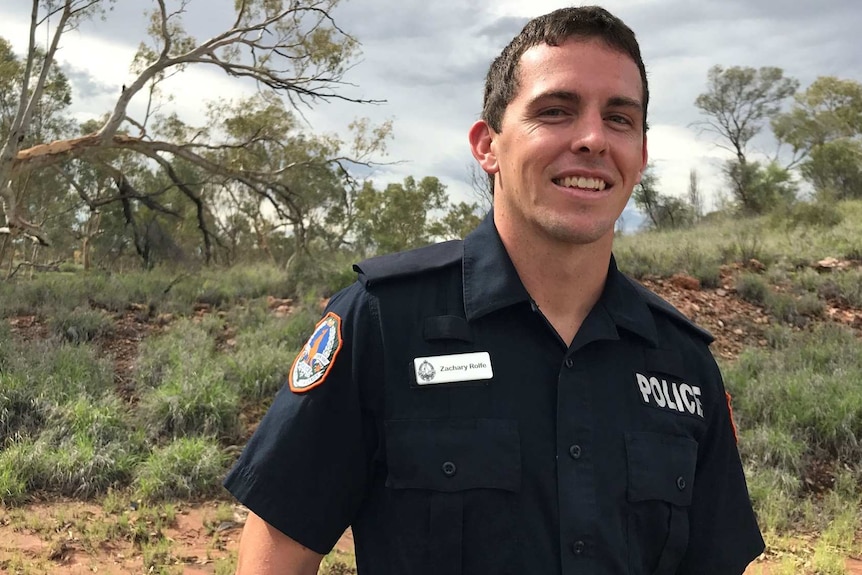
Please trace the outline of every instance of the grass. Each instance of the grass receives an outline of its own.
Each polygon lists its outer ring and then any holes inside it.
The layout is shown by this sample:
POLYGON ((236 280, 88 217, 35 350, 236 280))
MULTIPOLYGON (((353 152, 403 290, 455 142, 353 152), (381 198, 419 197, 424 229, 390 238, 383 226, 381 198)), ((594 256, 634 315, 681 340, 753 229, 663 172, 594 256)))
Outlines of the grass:
POLYGON ((823 324, 810 331, 802 332, 788 340, 784 347, 773 350, 747 350, 725 372, 727 383, 742 416, 753 424, 750 429, 766 426, 775 440, 770 458, 779 461, 787 460, 785 447, 788 441, 798 441, 807 447, 801 457, 830 456, 849 461, 862 461, 862 389, 857 383, 862 380, 862 357, 857 336, 848 330, 831 324, 823 324))
POLYGON ((180 438, 154 451, 136 470, 132 488, 136 496, 145 501, 159 501, 171 499, 198 499, 220 493, 220 480, 227 470, 227 459, 223 451, 214 440, 202 438, 180 438))

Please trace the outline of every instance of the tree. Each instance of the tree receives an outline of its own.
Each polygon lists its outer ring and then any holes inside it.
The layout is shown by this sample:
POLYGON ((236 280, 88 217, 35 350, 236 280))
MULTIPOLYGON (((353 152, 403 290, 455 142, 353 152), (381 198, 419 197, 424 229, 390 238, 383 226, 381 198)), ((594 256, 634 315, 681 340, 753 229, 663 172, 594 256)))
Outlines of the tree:
POLYGON ((741 185, 744 181, 745 193, 744 201, 737 206, 743 214, 750 215, 762 214, 779 207, 785 206, 795 201, 798 189, 789 170, 780 166, 777 162, 770 162, 763 166, 758 162, 740 163, 733 161, 726 163, 725 174, 728 179, 741 185))
POLYGON ((837 199, 862 197, 862 83, 850 80, 843 80, 833 77, 820 77, 803 92, 796 95, 794 104, 790 111, 776 117, 772 123, 773 130, 780 142, 789 144, 793 152, 794 162, 799 163, 801 173, 814 187, 819 196, 824 199, 837 199))
POLYGON ((696 221, 703 217, 704 210, 703 203, 703 198, 699 186, 697 170, 691 167, 690 171, 688 193, 688 203, 692 211, 692 215, 695 221, 696 221))
POLYGON ((637 207, 648 217, 648 227, 655 229, 673 229, 688 226, 693 222, 693 210, 681 199, 661 194, 658 189, 659 182, 653 165, 649 164, 643 174, 640 182, 633 191, 633 198, 637 207))
MULTIPOLYGON (((339 0, 236 0, 232 27, 202 42, 186 34, 180 20, 188 2, 171 12, 163 0, 156 0, 151 16, 149 44, 142 44, 133 62, 134 80, 122 88, 114 106, 94 130, 77 137, 60 136, 57 140, 31 141, 46 94, 57 77, 55 58, 62 36, 85 19, 105 12, 110 0, 33 0, 27 56, 18 71, 18 90, 4 90, 6 74, 0 74, 0 111, 9 119, 0 135, 0 193, 8 234, 27 234, 48 245, 49 236, 28 210, 28 191, 21 192, 20 182, 48 168, 60 168, 69 178, 75 173, 65 165, 71 161, 91 163, 111 175, 115 192, 110 198, 121 204, 130 226, 142 230, 135 206, 142 205, 145 212, 176 212, 156 199, 160 182, 171 185, 182 199, 193 207, 206 261, 211 260, 217 235, 211 203, 219 197, 214 187, 239 189, 275 206, 289 202, 294 194, 285 178, 290 171, 337 162, 343 168, 354 162, 364 162, 380 142, 371 142, 352 156, 314 157, 252 167, 224 161, 231 153, 263 141, 259 131, 225 131, 187 126, 178 118, 152 116, 152 104, 143 117, 134 118, 129 115, 129 103, 136 97, 145 97, 151 104, 159 98, 159 84, 169 75, 191 66, 213 66, 233 77, 255 81, 264 93, 295 107, 336 99, 363 102, 340 95, 336 90, 357 51, 357 41, 339 28, 330 15, 339 0), (162 175, 150 180, 156 186, 148 200, 135 181, 126 175, 120 159, 130 154, 144 159, 162 175), (53 29, 48 48, 42 53, 36 47, 36 32, 50 20, 53 29)), ((0 58, 4 72, 13 65, 0 58)), ((137 240, 139 249, 147 247, 137 240)), ((64 186, 57 193, 71 189, 64 186)), ((135 236, 142 241, 147 235, 135 236)))
POLYGON ((447 195, 445 186, 435 177, 425 177, 418 182, 412 177, 408 177, 401 183, 391 183, 382 190, 376 190, 371 182, 367 182, 360 192, 356 200, 357 218, 357 234, 363 247, 379 253, 388 253, 422 246, 431 242, 434 229, 430 225, 429 211, 444 209, 447 195))
POLYGON ((732 67, 725 69, 720 66, 715 66, 709 70, 707 91, 696 98, 695 104, 708 119, 698 123, 703 130, 718 135, 721 141, 718 146, 733 153, 736 158, 728 161, 725 171, 728 175, 733 193, 742 210, 755 213, 755 199, 751 197, 752 176, 754 172, 749 168, 748 147, 752 139, 760 133, 766 120, 779 112, 784 101, 795 93, 799 85, 797 80, 785 77, 782 69, 774 67, 732 67))

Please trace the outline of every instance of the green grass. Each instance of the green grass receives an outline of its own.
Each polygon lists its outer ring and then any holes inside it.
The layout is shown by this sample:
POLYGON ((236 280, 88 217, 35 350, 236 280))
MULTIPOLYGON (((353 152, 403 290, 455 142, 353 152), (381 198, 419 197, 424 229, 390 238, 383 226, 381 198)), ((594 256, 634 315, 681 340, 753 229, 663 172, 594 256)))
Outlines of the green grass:
POLYGON ((64 339, 70 343, 76 344, 91 341, 95 339, 108 337, 114 332, 114 319, 104 311, 93 309, 87 306, 81 306, 70 310, 61 308, 51 315, 48 322, 53 332, 59 337, 64 339))
POLYGON ((825 324, 790 338, 784 347, 774 350, 747 350, 724 372, 729 387, 742 417, 758 426, 767 426, 777 439, 775 457, 782 461, 781 452, 789 437, 804 444, 808 456, 827 455, 853 461, 862 461, 862 388, 858 384, 862 379, 862 357, 857 336, 848 330, 832 324, 825 324))
POLYGON ((169 499, 196 499, 220 493, 220 481, 227 469, 227 458, 219 444, 214 440, 203 438, 180 438, 152 452, 148 458, 137 467, 132 487, 137 497, 145 501, 159 501, 169 499))
POLYGON ((621 270, 640 278, 648 275, 666 277, 681 272, 692 273, 698 267, 697 262, 742 263, 755 259, 766 265, 784 263, 792 268, 798 264, 809 265, 827 257, 858 259, 862 256, 862 201, 846 201, 837 207, 844 216, 836 225, 817 225, 776 226, 769 216, 750 218, 716 217, 694 228, 660 232, 645 232, 621 237, 615 240, 615 253, 621 270))

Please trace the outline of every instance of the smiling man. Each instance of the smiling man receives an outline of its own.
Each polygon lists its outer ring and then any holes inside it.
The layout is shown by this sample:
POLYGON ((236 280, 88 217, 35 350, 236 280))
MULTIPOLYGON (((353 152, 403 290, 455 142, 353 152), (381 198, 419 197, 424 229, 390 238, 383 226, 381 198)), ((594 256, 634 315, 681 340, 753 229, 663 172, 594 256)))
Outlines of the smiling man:
POLYGON ((739 575, 763 548, 738 456, 728 396, 708 347, 712 336, 617 270, 612 255, 614 225, 646 167, 647 79, 634 33, 618 19, 599 7, 566 8, 532 20, 493 63, 487 77, 482 118, 468 132, 473 155, 494 181, 494 208, 468 238, 358 263, 359 281, 336 296, 291 369, 288 381, 224 484, 251 510, 240 544, 238 573, 313 574, 348 524, 353 526, 359 575, 448 574, 739 575))

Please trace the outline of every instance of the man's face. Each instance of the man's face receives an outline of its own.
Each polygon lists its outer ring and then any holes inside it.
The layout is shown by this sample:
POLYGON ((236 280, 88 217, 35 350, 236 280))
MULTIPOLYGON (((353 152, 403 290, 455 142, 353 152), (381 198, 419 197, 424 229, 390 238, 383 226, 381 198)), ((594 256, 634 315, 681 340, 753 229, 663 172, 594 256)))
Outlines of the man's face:
POLYGON ((519 89, 503 115, 500 134, 487 127, 490 137, 490 153, 482 167, 496 175, 494 205, 498 227, 527 240, 539 233, 552 241, 583 244, 612 239, 615 222, 624 208, 647 162, 641 78, 637 66, 629 56, 597 40, 575 39, 556 47, 542 44, 531 48, 522 55, 519 68, 519 89))

